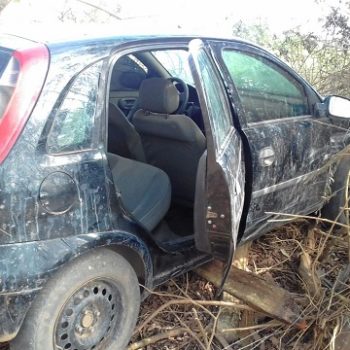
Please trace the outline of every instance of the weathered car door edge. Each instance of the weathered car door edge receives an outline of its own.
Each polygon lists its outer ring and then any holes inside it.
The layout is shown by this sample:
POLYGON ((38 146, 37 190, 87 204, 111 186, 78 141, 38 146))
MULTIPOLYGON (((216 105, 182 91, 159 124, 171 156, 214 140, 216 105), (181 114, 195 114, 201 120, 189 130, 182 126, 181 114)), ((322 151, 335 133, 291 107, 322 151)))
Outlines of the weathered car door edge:
MULTIPOLYGON (((198 249, 204 251, 225 262, 228 268, 231 264, 232 256, 237 243, 237 239, 243 212, 245 177, 244 154, 241 136, 233 125, 230 104, 220 75, 203 41, 196 39, 189 43, 189 62, 196 86, 199 98, 206 130, 207 143, 206 168, 201 170, 206 171, 205 194, 201 199, 202 208, 199 212, 205 215, 195 215, 195 231, 196 245, 198 249), (212 105, 208 98, 205 80, 200 61, 203 57, 210 62, 207 66, 214 74, 216 82, 220 87, 218 92, 226 113, 230 114, 231 125, 223 142, 219 147, 214 143, 212 105)), ((200 166, 205 167, 205 162, 202 158, 200 166)))

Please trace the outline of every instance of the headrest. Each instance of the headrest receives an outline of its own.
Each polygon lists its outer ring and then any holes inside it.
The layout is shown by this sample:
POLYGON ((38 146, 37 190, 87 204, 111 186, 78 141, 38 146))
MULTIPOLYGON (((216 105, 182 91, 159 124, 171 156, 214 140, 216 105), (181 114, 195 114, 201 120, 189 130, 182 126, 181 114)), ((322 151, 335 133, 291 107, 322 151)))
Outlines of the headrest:
POLYGON ((151 112, 156 113, 166 114, 170 114, 174 112, 178 109, 179 105, 179 92, 171 81, 167 79, 163 78, 151 78, 143 81, 140 87, 139 94, 139 105, 141 109, 151 112))
POLYGON ((128 89, 126 90, 138 90, 140 87, 142 80, 146 79, 146 74, 142 72, 129 70, 127 71, 122 71, 118 65, 115 65, 112 73, 110 90, 115 91, 128 89))
POLYGON ((126 72, 122 72, 120 75, 119 80, 121 85, 127 88, 134 90, 138 90, 140 86, 142 81, 146 78, 146 75, 138 72, 132 71, 128 71, 126 72))

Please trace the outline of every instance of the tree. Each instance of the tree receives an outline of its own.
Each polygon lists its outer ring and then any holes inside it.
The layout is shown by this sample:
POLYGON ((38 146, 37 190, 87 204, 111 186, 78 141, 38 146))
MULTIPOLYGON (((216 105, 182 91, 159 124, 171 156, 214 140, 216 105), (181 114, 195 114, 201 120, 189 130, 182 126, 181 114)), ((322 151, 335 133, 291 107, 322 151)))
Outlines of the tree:
POLYGON ((337 39, 342 46, 349 50, 350 42, 350 1, 348 1, 342 6, 340 6, 344 3, 340 0, 339 1, 338 7, 333 7, 330 13, 328 14, 324 23, 324 27, 328 33, 330 33, 334 39, 337 39))
POLYGON ((3 9, 9 4, 11 0, 0 0, 0 11, 1 13, 3 9))
POLYGON ((350 58, 348 54, 348 50, 344 48, 342 42, 335 41, 333 37, 322 37, 313 33, 303 34, 295 30, 284 32, 283 38, 274 41, 273 49, 278 56, 289 64, 324 95, 333 94, 338 94, 346 96, 350 96, 350 58))
POLYGON ((267 24, 262 24, 246 26, 241 20, 233 25, 233 35, 258 43, 273 52, 284 61, 291 66, 308 81, 317 88, 319 92, 325 95, 332 94, 350 96, 350 0, 344 3, 339 0, 339 5, 330 9, 329 14, 324 18, 319 19, 323 23, 322 30, 318 33, 304 33, 298 28, 287 31, 278 36, 271 33, 267 24))
POLYGON ((81 0, 77 0, 73 1, 69 0, 65 0, 58 15, 58 20, 65 23, 70 23, 68 22, 77 23, 105 23, 111 21, 121 20, 121 17, 119 15, 121 11, 121 6, 117 2, 113 2, 106 0, 89 1, 81 0))

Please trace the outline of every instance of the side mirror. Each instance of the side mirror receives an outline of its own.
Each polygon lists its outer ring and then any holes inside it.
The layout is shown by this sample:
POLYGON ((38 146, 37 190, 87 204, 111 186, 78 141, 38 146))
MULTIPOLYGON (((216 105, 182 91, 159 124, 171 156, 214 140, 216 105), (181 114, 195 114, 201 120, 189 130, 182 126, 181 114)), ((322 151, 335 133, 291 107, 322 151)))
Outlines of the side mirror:
POLYGON ((330 116, 342 118, 350 119, 350 101, 349 99, 337 96, 328 96, 325 101, 326 103, 328 115, 330 116))

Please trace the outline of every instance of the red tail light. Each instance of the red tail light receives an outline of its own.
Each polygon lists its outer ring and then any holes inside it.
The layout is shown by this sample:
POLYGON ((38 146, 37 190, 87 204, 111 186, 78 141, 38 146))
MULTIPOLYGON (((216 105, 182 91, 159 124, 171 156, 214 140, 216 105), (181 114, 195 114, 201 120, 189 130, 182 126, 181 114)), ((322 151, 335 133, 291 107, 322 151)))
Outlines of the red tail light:
POLYGON ((43 86, 47 73, 49 62, 49 52, 45 45, 39 45, 31 48, 18 51, 14 51, 12 57, 16 60, 19 70, 17 78, 13 92, 9 100, 2 116, 0 116, 0 164, 4 161, 17 140, 34 107, 43 86))

